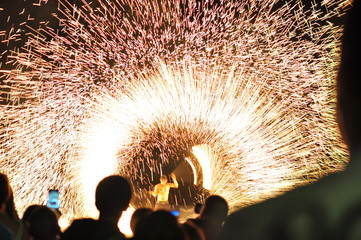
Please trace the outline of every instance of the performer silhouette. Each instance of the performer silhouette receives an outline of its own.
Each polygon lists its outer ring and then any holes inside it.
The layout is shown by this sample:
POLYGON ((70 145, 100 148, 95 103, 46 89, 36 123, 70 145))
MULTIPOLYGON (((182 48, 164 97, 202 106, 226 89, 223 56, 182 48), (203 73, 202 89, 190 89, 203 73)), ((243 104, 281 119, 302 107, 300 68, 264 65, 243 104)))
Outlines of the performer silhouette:
POLYGON ((173 181, 172 183, 168 183, 168 180, 166 175, 162 175, 160 178, 160 183, 156 184, 154 190, 149 192, 155 197, 157 197, 157 201, 155 206, 155 210, 161 210, 159 209, 166 210, 172 210, 168 201, 169 193, 170 188, 178 188, 178 183, 176 177, 174 173, 173 172, 170 176, 173 181))

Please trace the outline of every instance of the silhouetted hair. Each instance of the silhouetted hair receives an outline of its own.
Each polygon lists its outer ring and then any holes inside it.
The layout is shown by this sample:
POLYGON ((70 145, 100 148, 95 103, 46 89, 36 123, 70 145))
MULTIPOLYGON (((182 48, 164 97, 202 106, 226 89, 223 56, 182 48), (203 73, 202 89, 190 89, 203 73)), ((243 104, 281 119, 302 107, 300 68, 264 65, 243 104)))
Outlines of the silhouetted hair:
POLYGON ((167 176, 165 175, 163 175, 159 178, 162 180, 168 180, 167 176))
POLYGON ((56 215, 52 210, 45 206, 40 206, 33 211, 29 218, 29 232, 32 237, 37 240, 40 240, 53 239, 55 236, 60 234, 60 227, 59 227, 56 215))
POLYGON ((228 214, 228 206, 227 201, 223 198, 217 195, 213 195, 209 197, 208 197, 205 202, 201 212, 201 218, 205 218, 212 217, 217 219, 221 221, 225 220, 228 214))
POLYGON ((11 194, 11 190, 10 188, 8 179, 6 175, 1 173, 0 174, 0 204, 2 204, 6 203, 9 199, 11 194))
POLYGON ((152 213, 154 211, 149 208, 137 208, 132 215, 130 222, 130 227, 133 233, 134 233, 136 226, 140 220, 141 220, 152 213))
POLYGON ((12 190, 9 181, 8 177, 4 174, 0 173, 0 208, 3 203, 5 206, 5 211, 7 215, 11 218, 16 219, 14 220, 19 220, 19 218, 17 212, 15 208, 14 200, 12 190))
POLYGON ((140 221, 138 225, 136 226, 134 234, 134 238, 138 240, 183 240, 183 232, 180 226, 177 221, 176 217, 169 212, 164 210, 161 210, 154 212, 149 215, 140 221))
POLYGON ((30 222, 29 221, 31 214, 38 208, 43 206, 41 205, 31 205, 29 206, 28 206, 23 215, 22 221, 26 222, 30 222))
POLYGON ((129 205, 131 197, 131 188, 129 182, 124 178, 120 176, 114 175, 105 178, 99 183, 96 189, 96 206, 99 211, 104 214, 111 214, 115 211, 124 211, 129 205))
POLYGON ((338 105, 337 114, 339 126, 342 133, 343 137, 351 149, 359 147, 361 143, 361 81, 360 77, 361 55, 361 46, 360 48, 361 41, 360 26, 361 18, 360 9, 361 2, 356 0, 353 7, 349 12, 347 21, 344 28, 344 32, 342 38, 341 57, 341 61, 338 73, 337 86, 337 103, 338 105))

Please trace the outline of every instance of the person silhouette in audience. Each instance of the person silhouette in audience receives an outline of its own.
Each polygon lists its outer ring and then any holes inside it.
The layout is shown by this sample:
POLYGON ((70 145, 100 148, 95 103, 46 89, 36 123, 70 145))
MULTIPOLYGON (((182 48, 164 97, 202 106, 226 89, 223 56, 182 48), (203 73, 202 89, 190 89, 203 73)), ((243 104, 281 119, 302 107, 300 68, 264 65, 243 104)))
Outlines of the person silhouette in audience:
POLYGON ((44 205, 39 205, 36 204, 28 206, 23 214, 23 216, 21 220, 25 228, 24 235, 24 240, 31 240, 32 238, 29 233, 29 228, 30 224, 29 222, 31 214, 39 207, 41 207, 44 205))
MULTIPOLYGON (((0 173, 0 218, 1 218, 2 215, 5 214, 6 204, 8 200, 10 197, 10 189, 6 175, 0 173)), ((0 239, 3 240, 11 240, 12 238, 10 231, 7 228, 5 224, 4 225, 0 219, 0 221, 0 239)))
POLYGON ((136 226, 140 220, 141 220, 152 213, 153 211, 152 209, 148 208, 137 208, 132 215, 130 222, 130 227, 133 233, 134 235, 134 233, 136 226))
POLYGON ((99 217, 98 221, 102 223, 106 224, 114 228, 114 235, 118 235, 125 238, 123 234, 119 230, 117 225, 119 220, 123 212, 128 208, 131 199, 132 193, 131 187, 128 181, 124 178, 120 176, 113 175, 105 178, 99 183, 96 189, 96 193, 95 197, 96 201, 95 203, 97 208, 99 212, 99 217))
POLYGON ((9 182, 8 177, 4 174, 0 173, 0 233, 1 239, 7 239, 10 235, 12 240, 21 240, 24 235, 24 227, 18 216, 15 206, 14 202, 12 189, 9 182))
POLYGON ((185 222, 187 223, 183 223, 181 226, 182 229, 184 234, 184 240, 206 240, 204 233, 204 231, 193 223, 191 222, 185 222))
POLYGON ((22 220, 24 224, 28 224, 31 214, 39 207, 40 207, 44 206, 42 205, 35 204, 33 205, 28 206, 23 214, 23 216, 21 220, 22 220))
POLYGON ((30 215, 28 219, 28 231, 30 236, 32 240, 55 240, 59 239, 61 233, 60 228, 58 224, 58 219, 55 212, 54 212, 49 208, 45 206, 37 206, 34 210, 30 215))
POLYGON ((134 235, 134 240, 184 240, 184 235, 182 229, 178 223, 177 218, 168 211, 164 210, 158 210, 143 218, 139 221, 135 228, 134 235))
POLYGON ((100 181, 96 189, 95 198, 95 204, 99 212, 99 216, 98 220, 91 219, 87 218, 74 220, 70 226, 65 230, 61 237, 62 240, 96 240, 105 239, 119 240, 126 239, 123 233, 120 232, 118 226, 118 222, 123 213, 128 207, 131 199, 132 193, 131 187, 128 181, 122 177, 117 175, 113 175, 107 177, 100 181))
POLYGON ((186 223, 194 224, 203 230, 206 239, 209 240, 217 239, 220 233, 223 223, 227 217, 229 208, 228 209, 228 204, 226 200, 220 196, 216 195, 210 195, 206 200, 201 210, 200 215, 197 219, 188 219, 186 223))
POLYGON ((330 175, 312 184, 298 188, 279 197, 272 199, 247 207, 236 212, 227 219, 223 227, 220 238, 229 240, 242 239, 270 240, 275 239, 340 239, 344 240, 351 239, 361 239, 360 233, 361 207, 361 80, 361 1, 356 0, 348 14, 342 38, 341 59, 337 80, 337 114, 338 122, 342 135, 350 150, 350 158, 349 163, 345 171, 330 175))

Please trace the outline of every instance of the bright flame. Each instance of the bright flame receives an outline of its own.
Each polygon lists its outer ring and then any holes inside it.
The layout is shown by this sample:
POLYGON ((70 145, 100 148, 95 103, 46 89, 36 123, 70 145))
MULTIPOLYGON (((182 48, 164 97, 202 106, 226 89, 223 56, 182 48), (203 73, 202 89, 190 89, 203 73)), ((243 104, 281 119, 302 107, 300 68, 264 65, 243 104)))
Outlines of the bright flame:
POLYGON ((212 174, 211 161, 212 157, 211 150, 208 146, 204 145, 199 145, 201 146, 194 146, 192 147, 193 153, 196 157, 198 159, 199 163, 201 166, 203 177, 203 187, 209 191, 212 187, 212 174))
POLYGON ((188 162, 188 163, 191 167, 193 173, 194 179, 194 185, 196 185, 198 180, 198 176, 194 165, 190 160, 189 158, 185 158, 186 162, 188 162))
MULTIPOLYGON (((7 64, 14 63, 11 70, 0 70, 7 78, 1 81, 0 112, 0 169, 9 175, 14 190, 17 207, 21 212, 30 204, 42 202, 48 189, 55 188, 61 190, 64 220, 96 214, 94 203, 95 186, 104 176, 115 173, 137 178, 140 170, 134 165, 135 159, 151 162, 152 150, 161 149, 155 168, 183 151, 190 151, 193 146, 208 146, 192 149, 202 167, 204 187, 226 198, 233 210, 269 198, 343 168, 347 161, 347 150, 341 139, 335 119, 335 82, 338 63, 340 27, 331 25, 330 20, 344 11, 345 0, 324 1, 325 13, 314 2, 307 12, 302 0, 296 0, 294 5, 275 0, 252 1, 222 0, 197 1, 161 0, 156 5, 154 0, 95 0, 90 3, 79 1, 80 7, 63 0, 59 0, 59 11, 52 15, 61 22, 59 28, 52 30, 51 19, 33 27, 31 21, 17 25, 9 24, 9 31, 0 32, 0 38, 4 43, 21 42, 20 38, 24 32, 28 41, 3 53, 8 55, 7 64)), ((40 5, 49 4, 53 1, 41 1, 40 5)), ((26 8, 20 15, 29 14, 26 8)))

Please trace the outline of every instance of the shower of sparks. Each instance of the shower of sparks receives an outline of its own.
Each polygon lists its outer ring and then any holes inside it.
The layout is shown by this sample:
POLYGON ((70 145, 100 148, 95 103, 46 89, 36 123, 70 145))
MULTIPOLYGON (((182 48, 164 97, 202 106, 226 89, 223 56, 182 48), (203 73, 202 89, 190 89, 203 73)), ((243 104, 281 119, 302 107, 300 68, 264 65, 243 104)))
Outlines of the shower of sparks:
MULTIPOLYGON (((69 0, 60 0, 57 11, 52 16, 60 24, 55 28, 50 21, 40 23, 37 28, 32 25, 32 15, 25 9, 20 15, 29 14, 27 21, 1 34, 2 43, 8 45, 22 38, 28 40, 20 49, 15 48, 4 53, 8 55, 6 65, 15 66, 9 70, 3 70, 1 117, 0 168, 11 180, 19 210, 23 211, 28 205, 45 201, 47 189, 60 188, 63 217, 68 219, 95 214, 94 191, 99 180, 110 174, 121 174, 142 180, 145 166, 153 172, 161 174, 163 165, 178 155, 178 161, 185 161, 181 152, 192 154, 192 169, 201 168, 209 193, 225 196, 232 210, 269 198, 343 168, 346 162, 347 151, 341 140, 335 119, 335 83, 338 61, 340 28, 331 24, 328 20, 341 14, 347 5, 345 1, 325 1, 321 4, 314 3, 307 11, 299 0, 289 1, 265 0, 260 1, 214 0, 205 1, 187 0, 98 0, 91 3, 72 4, 69 0), (159 149, 158 160, 153 159, 153 149, 159 149)), ((39 1, 40 8, 46 5, 46 1, 39 1)), ((140 190, 135 189, 135 195, 142 194, 140 190)))

